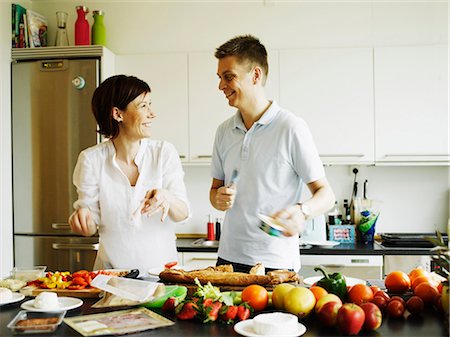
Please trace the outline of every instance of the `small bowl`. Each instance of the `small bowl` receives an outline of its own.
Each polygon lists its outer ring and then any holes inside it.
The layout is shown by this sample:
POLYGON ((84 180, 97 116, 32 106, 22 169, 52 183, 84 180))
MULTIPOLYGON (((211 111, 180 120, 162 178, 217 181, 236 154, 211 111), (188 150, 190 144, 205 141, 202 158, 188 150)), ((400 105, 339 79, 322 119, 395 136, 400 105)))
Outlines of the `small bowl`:
POLYGON ((7 326, 15 334, 26 334, 47 333, 55 331, 62 321, 66 313, 66 311, 55 313, 33 312, 21 310, 13 319, 7 326), (44 324, 38 324, 26 326, 21 326, 19 322, 23 320, 40 319, 46 319, 49 318, 55 318, 54 323, 44 324))
POLYGON ((253 322, 253 328, 256 334, 262 335, 275 336, 284 336, 289 335, 297 331, 298 325, 298 320, 297 316, 291 314, 279 312, 260 314, 254 317, 253 322))

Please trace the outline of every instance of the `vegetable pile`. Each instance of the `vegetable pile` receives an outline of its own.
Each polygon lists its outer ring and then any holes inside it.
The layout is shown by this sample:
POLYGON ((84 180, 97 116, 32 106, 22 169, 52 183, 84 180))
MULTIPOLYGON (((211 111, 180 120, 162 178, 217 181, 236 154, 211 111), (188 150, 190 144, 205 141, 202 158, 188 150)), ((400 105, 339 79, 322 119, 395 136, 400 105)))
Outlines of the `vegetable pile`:
POLYGON ((27 286, 34 286, 43 289, 59 289, 80 290, 88 288, 92 288, 90 284, 95 277, 100 274, 113 275, 113 273, 101 270, 95 272, 91 272, 84 270, 80 270, 72 274, 67 271, 62 272, 60 271, 50 272, 52 271, 47 272, 45 277, 39 278, 35 280, 27 282, 27 286))

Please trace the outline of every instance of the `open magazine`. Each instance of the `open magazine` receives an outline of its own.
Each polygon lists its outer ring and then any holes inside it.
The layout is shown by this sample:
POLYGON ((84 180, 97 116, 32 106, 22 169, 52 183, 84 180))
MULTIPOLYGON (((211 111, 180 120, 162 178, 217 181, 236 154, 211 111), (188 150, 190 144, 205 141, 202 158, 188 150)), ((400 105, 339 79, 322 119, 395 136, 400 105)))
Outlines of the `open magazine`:
POLYGON ((137 308, 133 309, 124 310, 88 315, 65 318, 64 322, 79 333, 84 336, 118 335, 132 333, 152 329, 173 325, 173 322, 154 312, 145 308, 137 308))

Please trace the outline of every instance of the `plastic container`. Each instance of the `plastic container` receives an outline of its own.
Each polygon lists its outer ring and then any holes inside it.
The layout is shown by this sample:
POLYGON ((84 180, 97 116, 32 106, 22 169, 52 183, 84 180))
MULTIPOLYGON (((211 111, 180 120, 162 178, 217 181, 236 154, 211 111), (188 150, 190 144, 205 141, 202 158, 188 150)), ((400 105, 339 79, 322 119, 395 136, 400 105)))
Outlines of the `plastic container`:
POLYGON ((61 323, 66 313, 66 311, 56 313, 34 312, 29 311, 21 310, 13 319, 7 326, 15 334, 26 334, 47 333, 54 332, 61 323), (55 322, 48 324, 38 324, 27 326, 21 326, 19 321, 34 319, 47 319, 49 318, 55 318, 55 322))
POLYGON ((167 299, 171 297, 175 297, 176 298, 178 303, 181 303, 185 298, 187 294, 187 288, 184 286, 166 286, 165 289, 165 294, 161 296, 156 298, 149 302, 142 305, 148 308, 161 308, 167 299))
POLYGON ((92 26, 92 37, 91 41, 92 45, 101 45, 106 46, 106 29, 104 23, 104 12, 100 10, 94 10, 93 13, 94 22, 92 26))
POLYGON ((145 302, 151 299, 159 283, 121 277, 117 277, 105 275, 98 275, 92 280, 91 285, 97 288, 111 293, 118 296, 134 301, 145 302))
POLYGON ((11 272, 11 278, 21 280, 26 282, 35 280, 39 278, 44 277, 47 266, 36 266, 34 267, 26 268, 22 268, 14 267, 12 271, 11 272))

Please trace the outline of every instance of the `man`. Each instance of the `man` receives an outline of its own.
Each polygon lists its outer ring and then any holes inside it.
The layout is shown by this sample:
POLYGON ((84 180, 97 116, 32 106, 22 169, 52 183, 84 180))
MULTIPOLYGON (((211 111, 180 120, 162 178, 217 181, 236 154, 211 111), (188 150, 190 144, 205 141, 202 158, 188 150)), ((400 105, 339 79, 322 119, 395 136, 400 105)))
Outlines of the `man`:
POLYGON ((304 120, 283 109, 274 101, 270 101, 265 97, 264 87, 268 73, 267 51, 257 38, 250 35, 235 37, 217 48, 215 55, 218 61, 219 90, 223 91, 230 105, 238 109, 234 116, 222 123, 217 129, 213 151, 211 172, 213 179, 210 194, 210 200, 214 208, 226 212, 220 243, 218 265, 231 263, 236 271, 248 272, 251 267, 260 261, 268 269, 288 269, 298 271, 300 267, 299 242, 299 235, 304 229, 305 221, 325 212, 333 206, 335 198, 333 192, 326 179, 323 167, 311 135, 304 120), (259 228, 261 222, 257 214, 270 215, 284 227, 284 236, 276 237, 267 234, 259 228), (307 185, 312 195, 311 199, 299 202, 303 183, 307 185), (236 168, 239 172, 239 181, 231 185, 231 174, 236 168))

